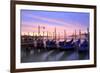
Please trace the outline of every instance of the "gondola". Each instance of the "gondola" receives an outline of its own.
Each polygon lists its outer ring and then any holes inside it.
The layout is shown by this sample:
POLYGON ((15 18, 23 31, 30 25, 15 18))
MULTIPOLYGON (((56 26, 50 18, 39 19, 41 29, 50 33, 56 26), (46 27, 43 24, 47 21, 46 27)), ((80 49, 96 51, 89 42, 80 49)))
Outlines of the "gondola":
POLYGON ((38 39, 37 42, 37 47, 35 48, 40 49, 44 49, 44 44, 42 39, 38 39))
POLYGON ((59 49, 62 50, 74 50, 74 48, 73 39, 69 40, 71 41, 65 42, 67 41, 59 42, 59 49))
POLYGON ((21 46, 22 50, 26 52, 30 52, 35 46, 34 47, 34 43, 32 39, 23 39, 25 40, 21 40, 21 46))
POLYGON ((81 41, 81 39, 78 39, 78 40, 74 42, 74 44, 76 48, 80 47, 81 41))
POLYGON ((88 51, 89 49, 89 44, 88 40, 84 39, 84 41, 80 44, 79 51, 88 51))
POLYGON ((46 48, 47 50, 56 49, 57 47, 56 41, 54 40, 47 40, 46 43, 46 48))

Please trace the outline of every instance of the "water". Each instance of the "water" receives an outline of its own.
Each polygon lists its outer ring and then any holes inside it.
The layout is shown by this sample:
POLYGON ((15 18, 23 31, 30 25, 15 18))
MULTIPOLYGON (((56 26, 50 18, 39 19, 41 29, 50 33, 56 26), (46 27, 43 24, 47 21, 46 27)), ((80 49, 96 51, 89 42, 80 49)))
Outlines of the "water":
POLYGON ((22 63, 33 62, 41 62, 54 61, 67 61, 71 60, 69 61, 76 60, 88 60, 89 59, 89 55, 88 51, 81 52, 73 51, 68 50, 70 51, 63 51, 52 49, 54 50, 50 50, 40 51, 42 50, 38 51, 38 49, 36 50, 33 49, 29 52, 26 51, 26 52, 22 50, 21 53, 21 61, 22 63))

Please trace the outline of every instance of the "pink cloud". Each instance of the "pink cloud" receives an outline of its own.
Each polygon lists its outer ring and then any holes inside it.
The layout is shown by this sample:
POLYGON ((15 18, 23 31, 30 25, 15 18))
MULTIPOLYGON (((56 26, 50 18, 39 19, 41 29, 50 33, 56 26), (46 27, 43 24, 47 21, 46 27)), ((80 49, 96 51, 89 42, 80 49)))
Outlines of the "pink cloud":
POLYGON ((64 34, 64 30, 66 30, 66 33, 69 35, 73 34, 73 31, 74 33, 76 29, 77 33, 78 35, 79 32, 78 31, 81 29, 83 31, 87 29, 83 26, 85 25, 81 25, 80 23, 73 22, 69 23, 63 20, 56 19, 46 18, 48 17, 35 16, 34 14, 34 16, 31 14, 26 15, 28 16, 36 19, 43 20, 54 23, 63 24, 61 26, 57 25, 51 25, 50 23, 36 22, 35 23, 31 22, 22 22, 22 24, 21 28, 22 32, 36 32, 37 34, 38 29, 38 25, 42 27, 43 26, 45 26, 45 30, 41 29, 41 34, 43 30, 44 31, 47 32, 47 31, 51 33, 55 32, 54 31, 55 26, 56 27, 57 33, 58 34, 59 32, 61 36, 62 35, 64 34), (24 25, 23 26, 23 24, 24 24, 24 25), (25 24, 26 24, 26 25, 25 26, 25 24))

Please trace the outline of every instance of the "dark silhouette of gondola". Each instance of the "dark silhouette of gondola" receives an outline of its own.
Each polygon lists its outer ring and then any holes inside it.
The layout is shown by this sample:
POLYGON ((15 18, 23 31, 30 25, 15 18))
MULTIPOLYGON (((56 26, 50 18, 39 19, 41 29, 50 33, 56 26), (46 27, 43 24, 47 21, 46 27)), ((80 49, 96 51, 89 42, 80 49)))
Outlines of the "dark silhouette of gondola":
POLYGON ((47 40, 46 43, 46 48, 47 50, 56 49, 57 47, 56 41, 54 40, 47 40))
POLYGON ((43 49, 44 48, 44 44, 42 39, 38 39, 37 42, 37 47, 35 48, 39 49, 43 49))
POLYGON ((83 41, 80 45, 79 51, 82 52, 88 52, 89 54, 89 28, 87 28, 87 33, 83 34, 85 35, 85 39, 83 41))
POLYGON ((74 48, 75 48, 73 43, 73 39, 71 39, 71 40, 67 42, 65 41, 59 42, 59 49, 62 50, 74 50, 74 48))
POLYGON ((25 39, 21 39, 21 47, 22 49, 20 50, 26 51, 24 52, 30 53, 30 52, 35 46, 34 47, 34 43, 33 39, 28 36, 23 36, 24 38, 25 39))
POLYGON ((84 39, 83 43, 80 44, 79 51, 88 51, 89 49, 89 44, 88 40, 84 39))
POLYGON ((74 46, 77 48, 79 48, 81 43, 81 39, 76 40, 78 41, 73 42, 74 46))
POLYGON ((78 39, 77 41, 73 43, 75 45, 75 49, 80 52, 89 51, 89 43, 87 39, 84 39, 82 43, 81 44, 81 39, 78 39))
POLYGON ((74 48, 74 52, 75 50, 78 54, 81 42, 81 39, 80 38, 76 40, 73 42, 74 48))

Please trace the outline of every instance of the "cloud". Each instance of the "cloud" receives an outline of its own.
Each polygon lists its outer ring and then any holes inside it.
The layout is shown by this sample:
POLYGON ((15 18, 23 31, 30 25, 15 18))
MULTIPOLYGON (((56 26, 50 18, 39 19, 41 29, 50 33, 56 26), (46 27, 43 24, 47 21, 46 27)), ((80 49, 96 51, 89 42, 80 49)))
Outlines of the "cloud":
POLYGON ((59 24, 64 26, 68 25, 66 26, 70 26, 71 25, 67 22, 63 20, 53 18, 45 17, 37 15, 27 14, 26 17, 30 17, 32 19, 37 19, 39 22, 42 21, 54 24, 55 25, 56 24, 60 25, 59 24))
MULTIPOLYGON (((63 34, 64 30, 66 30, 68 34, 72 34, 75 30, 78 31, 81 29, 82 31, 86 30, 86 27, 84 25, 77 22, 73 22, 73 21, 70 23, 64 20, 57 19, 46 17, 41 16, 37 15, 27 14, 26 16, 30 17, 31 19, 35 19, 39 21, 35 22, 31 21, 32 22, 28 21, 22 21, 21 25, 22 23, 22 32, 37 32, 38 28, 38 25, 43 26, 45 26, 45 33, 46 31, 53 32, 54 32, 54 28, 56 27, 57 31, 58 32, 62 34, 63 34), (55 25, 55 24, 59 24, 60 25, 55 25), (45 22, 42 22, 43 21, 45 22)), ((41 30, 42 32, 42 29, 41 30)))

